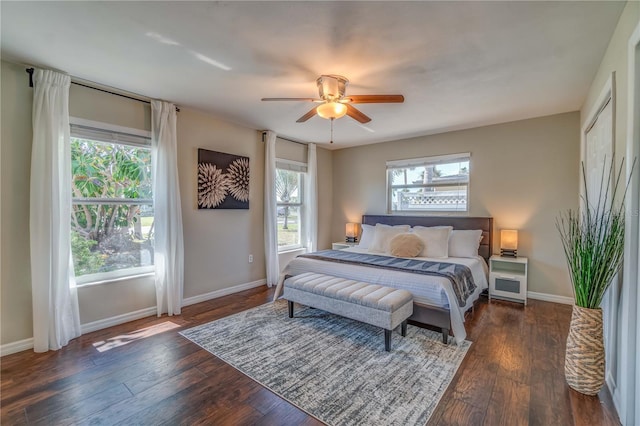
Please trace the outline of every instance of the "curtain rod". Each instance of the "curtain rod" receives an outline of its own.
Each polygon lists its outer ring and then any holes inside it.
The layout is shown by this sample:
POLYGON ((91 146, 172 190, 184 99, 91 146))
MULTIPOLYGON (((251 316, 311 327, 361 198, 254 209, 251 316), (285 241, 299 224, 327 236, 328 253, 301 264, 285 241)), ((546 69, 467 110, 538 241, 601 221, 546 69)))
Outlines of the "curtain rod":
MULTIPOLYGON (((95 90, 129 99, 148 104, 150 104, 149 100, 142 99, 130 96, 115 92, 100 88, 81 83, 73 81, 71 81, 71 84, 95 90)), ((29 88, 34 86, 33 82, 33 78, 34 68, 27 68, 26 71, 29 75, 29 88)), ((180 112, 179 106, 175 106, 176 112, 180 112)))
MULTIPOLYGON (((283 137, 277 135, 276 137, 280 139, 294 143, 299 144, 306 146, 308 146, 308 143, 297 141, 283 137)), ((262 131, 262 142, 265 142, 266 131, 262 131)))

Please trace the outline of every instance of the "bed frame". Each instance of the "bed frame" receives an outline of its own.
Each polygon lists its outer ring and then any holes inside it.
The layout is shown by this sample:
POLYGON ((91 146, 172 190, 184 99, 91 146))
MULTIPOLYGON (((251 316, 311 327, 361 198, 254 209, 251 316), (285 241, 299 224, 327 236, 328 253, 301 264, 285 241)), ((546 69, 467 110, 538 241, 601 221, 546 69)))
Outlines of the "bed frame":
MULTIPOLYGON (((433 226, 452 226, 457 230, 475 230, 479 229, 483 231, 478 253, 488 262, 493 252, 493 218, 487 217, 457 217, 415 216, 393 215, 362 215, 362 224, 374 225, 378 223, 390 225, 433 226)), ((414 302, 414 313, 409 319, 410 324, 425 328, 439 328, 442 332, 444 344, 448 343, 448 338, 451 327, 449 310, 426 305, 414 302)))

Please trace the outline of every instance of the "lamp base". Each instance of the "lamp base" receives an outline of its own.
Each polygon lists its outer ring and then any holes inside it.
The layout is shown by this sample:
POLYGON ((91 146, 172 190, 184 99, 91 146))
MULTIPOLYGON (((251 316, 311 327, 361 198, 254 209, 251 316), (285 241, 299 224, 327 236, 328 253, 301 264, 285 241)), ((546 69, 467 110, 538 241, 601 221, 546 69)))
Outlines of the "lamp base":
POLYGON ((500 256, 503 257, 508 257, 517 258, 517 250, 503 249, 501 249, 500 252, 500 256))
POLYGON ((357 237, 346 237, 345 240, 348 243, 356 243, 357 241, 357 237))

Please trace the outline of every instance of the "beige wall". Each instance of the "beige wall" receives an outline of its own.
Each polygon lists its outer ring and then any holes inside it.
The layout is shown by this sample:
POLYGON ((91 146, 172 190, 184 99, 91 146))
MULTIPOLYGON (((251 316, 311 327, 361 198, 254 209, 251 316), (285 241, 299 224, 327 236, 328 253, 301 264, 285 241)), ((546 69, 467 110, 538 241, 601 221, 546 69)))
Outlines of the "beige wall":
MULTIPOLYGON (((185 257, 185 279, 184 298, 197 296, 236 285, 262 280, 265 276, 263 232, 263 200, 264 148, 259 131, 228 123, 204 113, 184 107, 178 114, 178 163, 184 227, 185 257), (198 147, 250 157, 250 210, 198 210, 196 203, 196 168, 198 147), (248 262, 248 254, 255 256, 252 264, 248 262)), ((1 293, 1 312, 0 345, 32 337, 32 320, 29 253, 29 193, 32 93, 24 67, 3 61, 1 71, 2 107, 1 113, 2 133, 1 168, 2 178, 1 247, 2 261, 0 289, 1 293)), ((79 287, 81 324, 85 324, 155 306, 155 291, 152 278, 146 277, 79 287)), ((145 130, 150 130, 150 108, 148 104, 73 85, 70 90, 70 115, 81 118, 145 130)), ((318 148, 319 198, 321 204, 319 226, 319 247, 326 249, 330 244, 332 190, 332 152, 318 148)), ((297 161, 302 146, 297 146, 283 155, 297 161)))
POLYGON ((13 342, 32 337, 31 282, 29 256, 29 192, 32 130, 31 132, 32 91, 28 86, 28 77, 23 66, 3 62, 0 70, 1 82, 1 103, 0 120, 2 124, 1 135, 1 187, 2 207, 0 231, 2 260, 0 288, 1 301, 0 332, 0 343, 13 342))
MULTIPOLYGON (((334 152, 333 172, 335 182, 340 182, 333 189, 334 198, 332 236, 334 242, 344 239, 344 222, 359 222, 362 214, 383 214, 387 213, 385 161, 466 152, 471 152, 469 216, 490 216, 494 218, 494 239, 498 242, 500 228, 514 228, 519 230, 519 254, 529 257, 529 291, 565 296, 572 296, 564 255, 555 225, 555 220, 559 212, 578 205, 579 114, 574 112, 545 117, 423 137, 339 150, 334 152)), ((500 251, 497 244, 493 252, 500 251)))
POLYGON ((209 115, 182 107, 178 121, 178 161, 182 206, 185 253, 185 298, 202 294, 232 286, 259 280, 265 278, 263 230, 263 197, 264 149, 260 133, 253 129, 245 128, 216 119, 209 115), (250 193, 248 210, 198 210, 196 196, 197 168, 197 148, 247 156, 250 160, 250 193), (249 253, 254 255, 253 263, 248 263, 249 253))

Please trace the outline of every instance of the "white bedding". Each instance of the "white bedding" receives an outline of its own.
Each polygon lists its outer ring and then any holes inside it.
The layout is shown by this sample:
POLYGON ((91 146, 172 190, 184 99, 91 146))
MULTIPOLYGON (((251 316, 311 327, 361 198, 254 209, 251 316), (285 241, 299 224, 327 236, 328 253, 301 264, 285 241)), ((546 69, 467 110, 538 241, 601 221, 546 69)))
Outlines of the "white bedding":
MULTIPOLYGON (((297 275, 307 272, 314 272, 407 290, 413 294, 415 302, 431 306, 448 309, 450 313, 453 334, 456 342, 462 342, 466 337, 466 332, 464 326, 464 312, 470 308, 483 290, 488 287, 487 275, 489 270, 483 257, 478 256, 474 258, 456 258, 436 259, 419 257, 414 259, 461 264, 469 267, 473 276, 477 289, 468 299, 465 307, 459 307, 450 280, 446 278, 385 269, 305 258, 295 258, 286 266, 282 273, 275 293, 274 300, 280 296, 285 275, 297 275)), ((344 250, 352 252, 372 254, 365 249, 355 247, 344 250)))

